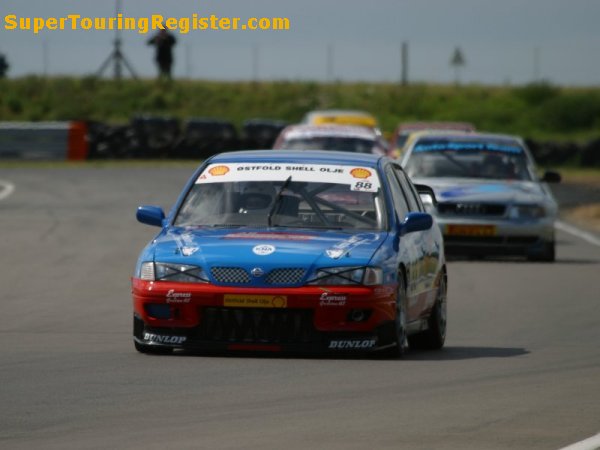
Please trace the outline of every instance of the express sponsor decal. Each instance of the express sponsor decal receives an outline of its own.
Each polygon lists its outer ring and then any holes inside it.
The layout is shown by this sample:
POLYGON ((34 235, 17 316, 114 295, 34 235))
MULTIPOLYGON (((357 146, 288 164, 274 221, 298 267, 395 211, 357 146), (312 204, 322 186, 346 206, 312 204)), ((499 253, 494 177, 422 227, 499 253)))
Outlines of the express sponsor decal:
POLYGON ((329 344, 329 349, 366 349, 373 348, 376 344, 376 339, 353 339, 351 340, 331 340, 329 344))
POLYGON ((172 289, 167 292, 166 297, 166 302, 169 303, 189 303, 191 299, 192 294, 188 292, 177 292, 173 289, 172 289))
POLYGON ((167 344, 175 344, 179 345, 186 341, 188 337, 182 336, 176 336, 162 335, 150 333, 144 333, 144 340, 158 343, 167 344))
POLYGON ((343 294, 339 294, 324 292, 320 297, 319 302, 319 306, 344 306, 347 300, 347 296, 343 294))

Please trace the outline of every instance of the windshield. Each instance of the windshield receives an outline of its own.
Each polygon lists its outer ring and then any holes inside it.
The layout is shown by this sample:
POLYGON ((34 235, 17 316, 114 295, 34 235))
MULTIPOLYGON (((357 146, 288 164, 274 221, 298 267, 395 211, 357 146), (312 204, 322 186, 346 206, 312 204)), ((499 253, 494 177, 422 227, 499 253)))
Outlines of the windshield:
POLYGON ((517 180, 532 180, 527 158, 523 149, 517 142, 473 141, 457 141, 422 139, 414 147, 405 168, 410 177, 434 177, 475 178, 517 180))
POLYGON ((409 135, 410 134, 400 134, 397 136, 396 143, 396 148, 402 148, 405 144, 408 139, 409 135))
POLYGON ((376 141, 366 139, 350 137, 307 137, 303 138, 294 138, 285 140, 280 148, 285 149, 289 149, 298 150, 302 149, 311 150, 329 150, 344 151, 358 153, 373 153, 373 150, 376 145, 376 141))
POLYGON ((237 163, 222 165, 210 165, 202 173, 186 197, 175 219, 175 226, 246 227, 285 227, 348 230, 381 230, 386 228, 384 202, 378 177, 374 169, 351 166, 252 164, 237 163))

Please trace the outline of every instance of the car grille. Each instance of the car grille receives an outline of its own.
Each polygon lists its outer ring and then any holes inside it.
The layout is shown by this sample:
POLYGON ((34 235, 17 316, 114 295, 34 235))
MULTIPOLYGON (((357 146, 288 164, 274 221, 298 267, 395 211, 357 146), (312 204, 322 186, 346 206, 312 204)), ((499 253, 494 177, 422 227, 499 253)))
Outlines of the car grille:
POLYGON ((266 278, 266 283, 271 284, 284 285, 288 285, 297 284, 301 282, 306 272, 303 268, 282 268, 280 269, 275 269, 270 272, 269 273, 266 278))
POLYGON ((242 343, 305 343, 318 340, 319 336, 313 325, 313 315, 312 310, 302 309, 256 308, 241 308, 203 307, 201 314, 201 322, 198 328, 196 337, 206 341, 242 343))
POLYGON ((507 207, 501 204, 485 203, 439 203, 437 207, 439 214, 444 215, 473 216, 503 216, 507 207))
POLYGON ((539 241, 539 237, 535 236, 485 236, 483 237, 479 236, 456 236, 448 235, 443 237, 446 245, 461 244, 488 245, 500 245, 504 246, 509 245, 517 246, 521 245, 525 246, 534 244, 539 241))
POLYGON ((231 284, 245 284, 250 283, 250 278, 247 272, 243 268, 229 267, 214 267, 210 270, 213 277, 217 282, 231 284))
MULTIPOLYGON (((273 285, 297 285, 302 281, 306 273, 305 269, 301 268, 281 268, 270 271, 265 278, 265 283, 273 285)), ((230 284, 250 284, 251 280, 250 276, 246 270, 242 268, 230 267, 213 267, 210 272, 217 283, 230 284)))

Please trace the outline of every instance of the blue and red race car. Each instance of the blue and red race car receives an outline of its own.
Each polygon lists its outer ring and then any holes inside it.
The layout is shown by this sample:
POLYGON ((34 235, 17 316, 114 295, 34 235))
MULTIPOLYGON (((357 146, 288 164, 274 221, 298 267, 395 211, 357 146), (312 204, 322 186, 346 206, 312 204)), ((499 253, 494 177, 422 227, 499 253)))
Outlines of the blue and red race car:
POLYGON ((322 151, 255 151, 224 153, 208 159, 197 170, 167 217, 159 207, 141 206, 136 213, 139 221, 162 229, 141 253, 132 279, 134 316, 133 333, 136 350, 145 353, 162 353, 181 348, 208 351, 337 352, 378 350, 397 357, 409 347, 435 349, 443 347, 446 330, 446 292, 447 280, 442 237, 431 216, 425 212, 417 188, 433 198, 433 191, 424 186, 415 188, 397 162, 377 155, 322 151))

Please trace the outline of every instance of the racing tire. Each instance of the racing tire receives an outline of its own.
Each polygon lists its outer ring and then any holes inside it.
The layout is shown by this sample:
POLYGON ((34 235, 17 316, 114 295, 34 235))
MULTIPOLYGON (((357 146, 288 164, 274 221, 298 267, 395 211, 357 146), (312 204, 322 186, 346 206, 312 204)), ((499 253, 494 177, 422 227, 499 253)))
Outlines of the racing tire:
POLYGON ((396 313, 394 321, 394 331, 393 342, 394 346, 386 349, 382 351, 382 356, 389 358, 402 358, 405 354, 408 347, 407 324, 407 316, 406 309, 407 299, 406 290, 403 272, 398 272, 398 285, 396 299, 396 313))
POLYGON ((143 344, 141 344, 134 340, 134 345, 136 350, 141 353, 146 354, 164 355, 172 353, 173 349, 166 347, 154 346, 143 344))
POLYGON ((447 322, 447 283, 445 274, 443 274, 439 285, 437 298, 431 314, 428 320, 428 329, 420 333, 407 337, 411 348, 426 350, 435 350, 440 349, 444 346, 446 334, 447 322))
POLYGON ((555 241, 551 241, 549 242, 545 242, 542 247, 542 250, 535 253, 528 254, 528 260, 538 262, 555 262, 555 241))

